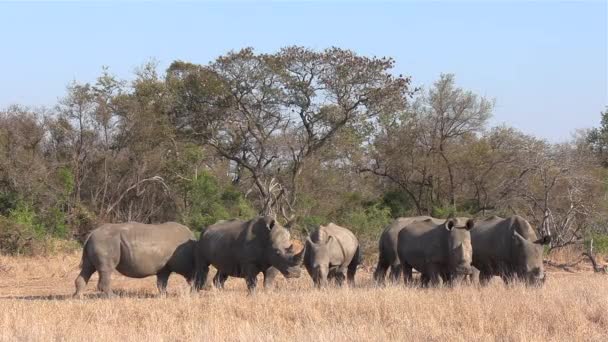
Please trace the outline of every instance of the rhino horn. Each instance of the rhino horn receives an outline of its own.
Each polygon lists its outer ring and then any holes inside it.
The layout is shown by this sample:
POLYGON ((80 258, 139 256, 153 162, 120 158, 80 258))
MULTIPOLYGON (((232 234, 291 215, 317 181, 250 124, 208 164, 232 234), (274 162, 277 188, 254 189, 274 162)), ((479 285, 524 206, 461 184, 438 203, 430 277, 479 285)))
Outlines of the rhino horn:
POLYGON ((300 252, 294 255, 293 254, 292 262, 295 264, 299 264, 302 262, 305 250, 306 250, 306 245, 300 252))

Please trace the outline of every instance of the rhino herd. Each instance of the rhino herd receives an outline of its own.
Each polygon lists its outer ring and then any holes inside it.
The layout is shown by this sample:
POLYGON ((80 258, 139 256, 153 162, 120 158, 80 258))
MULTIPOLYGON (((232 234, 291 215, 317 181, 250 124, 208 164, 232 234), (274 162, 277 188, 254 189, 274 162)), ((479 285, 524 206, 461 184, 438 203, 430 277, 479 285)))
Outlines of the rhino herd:
MULTIPOLYGON (((278 272, 289 278, 299 278, 303 264, 315 287, 322 288, 332 281, 340 286, 346 281, 352 287, 355 282, 355 274, 362 261, 361 250, 357 237, 349 230, 332 223, 319 227, 307 237, 304 247, 298 251, 288 230, 271 217, 257 217, 248 221, 237 220, 221 221, 206 228, 197 240, 190 229, 178 223, 148 224, 135 223, 105 224, 91 232, 84 243, 80 273, 75 281, 75 297, 80 297, 93 272, 99 274, 98 290, 107 296, 112 296, 111 275, 115 270, 126 277, 140 278, 156 275, 158 289, 161 295, 165 294, 170 273, 177 273, 185 277, 194 292, 201 290, 207 282, 210 265, 217 270, 212 282, 215 287, 222 288, 228 277, 244 278, 250 292, 255 290, 259 273, 264 275, 264 287, 270 287, 278 272)), ((382 232, 379 243, 379 259, 373 277, 378 286, 384 284, 387 271, 391 281, 396 283, 402 276, 406 285, 413 282, 412 270, 417 269, 423 286, 434 286, 441 283, 451 284, 457 281, 474 282, 484 285, 494 276, 500 276, 506 283, 518 280, 530 285, 541 285, 545 279, 542 259, 543 245, 549 243, 549 237, 538 239, 530 224, 519 215, 506 218, 492 217, 479 222, 466 218, 438 219, 426 216, 398 218, 382 232)))

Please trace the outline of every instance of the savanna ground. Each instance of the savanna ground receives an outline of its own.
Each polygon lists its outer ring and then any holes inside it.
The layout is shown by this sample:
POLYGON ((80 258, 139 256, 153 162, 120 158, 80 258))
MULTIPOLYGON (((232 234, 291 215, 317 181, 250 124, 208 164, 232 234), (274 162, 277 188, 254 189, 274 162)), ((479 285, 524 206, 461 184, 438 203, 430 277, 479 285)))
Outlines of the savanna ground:
MULTIPOLYGON (((247 295, 243 279, 229 279, 225 291, 209 290, 193 296, 183 278, 174 275, 170 280, 168 298, 157 298, 154 277, 137 280, 114 274, 113 287, 120 296, 112 299, 101 299, 96 294, 97 275, 91 279, 85 300, 70 299, 74 289, 73 281, 78 273, 79 253, 45 258, 0 257, 0 341, 61 340, 171 340, 282 341, 286 340, 355 341, 417 340, 444 341, 498 340, 503 341, 575 340, 608 341, 608 275, 591 273, 588 264, 580 263, 570 269, 550 268, 546 285, 541 289, 532 289, 521 286, 505 287, 497 278, 486 288, 464 287, 428 289, 406 288, 400 285, 375 288, 371 280, 371 267, 362 267, 357 275, 356 288, 313 290, 309 276, 304 273, 300 279, 289 280, 279 277, 275 290, 247 295)), ((554 262, 561 262, 558 255, 554 262)))

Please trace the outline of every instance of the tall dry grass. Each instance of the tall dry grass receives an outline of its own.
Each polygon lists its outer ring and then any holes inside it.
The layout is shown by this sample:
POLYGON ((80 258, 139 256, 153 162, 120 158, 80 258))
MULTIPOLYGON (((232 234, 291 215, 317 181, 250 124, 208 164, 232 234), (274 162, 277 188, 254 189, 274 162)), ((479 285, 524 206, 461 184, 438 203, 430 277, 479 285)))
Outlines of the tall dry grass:
POLYGON ((68 297, 73 291, 73 280, 78 272, 78 255, 71 255, 49 259, 0 257, 0 341, 59 340, 156 340, 280 341, 291 340, 355 341, 417 340, 428 341, 489 341, 533 341, 550 340, 559 341, 608 341, 608 276, 585 273, 551 272, 544 289, 531 289, 520 286, 505 287, 500 281, 493 281, 487 288, 466 287, 427 289, 397 287, 374 288, 369 273, 364 271, 357 275, 357 288, 313 290, 308 276, 293 280, 280 279, 275 290, 248 296, 242 279, 230 279, 224 291, 211 290, 190 296, 185 281, 176 275, 170 282, 168 298, 156 298, 155 278, 137 280, 116 276, 112 285, 123 296, 108 300, 95 297, 96 276, 88 285, 88 299, 74 300, 68 297))

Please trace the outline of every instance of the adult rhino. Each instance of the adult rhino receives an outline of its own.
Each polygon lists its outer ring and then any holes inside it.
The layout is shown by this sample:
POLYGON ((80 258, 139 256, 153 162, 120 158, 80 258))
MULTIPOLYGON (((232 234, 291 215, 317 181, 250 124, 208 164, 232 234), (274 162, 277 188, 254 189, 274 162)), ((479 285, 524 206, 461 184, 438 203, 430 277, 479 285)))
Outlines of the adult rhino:
POLYGON ((350 230, 331 223, 326 226, 321 226, 311 234, 307 239, 304 258, 304 266, 313 280, 314 285, 319 288, 326 286, 328 280, 335 279, 337 285, 341 286, 346 278, 350 286, 354 286, 354 277, 358 266, 361 262, 361 253, 359 243, 354 234, 350 230))
MULTIPOLYGON (((265 271, 263 273, 263 285, 265 289, 272 289, 274 282, 274 280, 281 272, 274 267, 270 267, 265 271)), ((225 283, 230 276, 227 274, 219 272, 221 271, 216 271, 213 281, 214 286, 218 288, 223 288, 225 283)), ((292 250, 296 253, 302 250, 305 246, 298 240, 292 240, 292 250)), ((223 220, 219 222, 226 222, 223 220)))
POLYGON ((473 250, 473 264, 479 271, 479 281, 483 286, 494 276, 499 276, 507 283, 517 278, 531 285, 539 285, 544 283, 545 277, 543 266, 543 245, 550 243, 550 235, 539 239, 529 223, 523 217, 515 215, 507 218, 491 217, 478 223, 471 235, 473 250))
POLYGON ((235 277, 245 278, 248 290, 253 291, 257 284, 257 274, 271 272, 271 267, 275 268, 288 278, 299 277, 301 272, 300 266, 304 252, 294 253, 289 231, 283 227, 271 217, 258 217, 248 221, 234 220, 218 223, 208 227, 200 237, 197 246, 195 256, 197 272, 195 286, 198 291, 206 281, 210 264, 218 270, 215 281, 217 286, 230 276, 235 277))
POLYGON ((420 221, 414 221, 402 228, 398 235, 398 254, 404 275, 404 282, 409 283, 412 279, 412 267, 420 272, 423 285, 431 284, 436 285, 443 279, 450 282, 456 278, 472 276, 473 272, 471 265, 472 260, 471 231, 474 226, 474 220, 463 218, 449 218, 442 223, 437 219, 430 218, 420 221))
POLYGON ((108 296, 112 296, 111 284, 111 273, 115 270, 128 277, 137 278, 142 278, 152 275, 157 275, 157 287, 161 295, 165 294, 169 275, 174 272, 180 274, 186 278, 189 283, 193 280, 194 272, 194 250, 196 243, 194 235, 186 226, 173 222, 169 222, 161 224, 145 224, 132 222, 117 224, 105 224, 92 231, 87 238, 83 247, 81 266, 81 271, 75 282, 76 291, 74 296, 79 297, 93 273, 97 271, 99 275, 98 289, 108 296))
POLYGON ((397 248, 398 244, 398 235, 401 230, 412 222, 433 219, 428 216, 418 216, 416 217, 404 217, 398 218, 385 228, 380 237, 379 244, 379 258, 374 275, 374 280, 379 284, 383 284, 387 272, 390 267, 390 278, 394 283, 400 278, 402 268, 399 260, 397 248))

